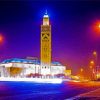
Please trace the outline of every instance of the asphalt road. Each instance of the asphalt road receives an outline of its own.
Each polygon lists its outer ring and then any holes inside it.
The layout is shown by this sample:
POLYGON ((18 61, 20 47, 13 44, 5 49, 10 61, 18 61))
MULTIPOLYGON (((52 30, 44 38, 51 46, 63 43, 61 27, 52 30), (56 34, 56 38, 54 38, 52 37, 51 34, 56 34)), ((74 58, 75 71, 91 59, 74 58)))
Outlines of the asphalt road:
POLYGON ((83 93, 93 90, 94 90, 100 87, 99 85, 92 84, 88 83, 84 83, 72 82, 65 82, 61 84, 49 84, 45 83, 47 84, 42 83, 40 84, 41 83, 25 82, 0 82, 0 100, 66 100, 64 99, 69 98, 77 95, 83 93))

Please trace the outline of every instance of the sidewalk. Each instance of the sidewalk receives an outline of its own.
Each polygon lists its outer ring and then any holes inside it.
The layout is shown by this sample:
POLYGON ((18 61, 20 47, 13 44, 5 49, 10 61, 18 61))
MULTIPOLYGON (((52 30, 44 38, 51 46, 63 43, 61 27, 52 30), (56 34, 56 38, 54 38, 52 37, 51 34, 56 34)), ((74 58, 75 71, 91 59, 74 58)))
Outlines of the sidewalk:
POLYGON ((86 93, 81 94, 71 98, 67 99, 64 100, 100 100, 100 88, 86 93))
POLYGON ((98 89, 96 89, 96 90, 85 93, 79 95, 79 97, 100 97, 100 88, 98 89))

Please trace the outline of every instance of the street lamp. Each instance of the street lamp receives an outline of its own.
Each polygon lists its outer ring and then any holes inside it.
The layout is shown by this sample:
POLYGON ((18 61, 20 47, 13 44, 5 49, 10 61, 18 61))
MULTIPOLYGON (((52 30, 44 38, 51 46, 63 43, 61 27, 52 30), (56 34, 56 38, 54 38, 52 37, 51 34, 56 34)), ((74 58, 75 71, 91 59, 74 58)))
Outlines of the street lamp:
POLYGON ((95 63, 94 60, 91 60, 90 63, 90 69, 91 77, 90 77, 93 81, 95 79, 95 75, 94 70, 95 63))
POLYGON ((92 66, 96 63, 92 60, 90 62, 91 67, 92 66))
POLYGON ((100 20, 98 20, 94 23, 93 27, 93 31, 97 34, 100 35, 100 20))
POLYGON ((100 24, 99 23, 98 28, 100 28, 100 24))
MULTIPOLYGON (((93 55, 95 63, 95 68, 96 80, 97 78, 97 74, 98 70, 97 65, 97 52, 95 51, 94 50, 93 55)), ((100 27, 100 23, 99 26, 97 27, 100 27)))
POLYGON ((93 58, 94 56, 95 63, 97 63, 97 52, 95 50, 93 53, 93 58))
POLYGON ((97 79, 97 69, 98 71, 97 66, 97 52, 95 51, 93 51, 92 56, 93 54, 93 58, 91 59, 94 59, 90 61, 90 68, 92 72, 91 74, 93 74, 94 79, 98 80, 97 79))
POLYGON ((4 38, 2 34, 0 34, 0 42, 1 44, 4 40, 4 38))
POLYGON ((90 65, 90 69, 92 69, 94 67, 90 65))
POLYGON ((80 80, 83 80, 84 78, 84 74, 83 73, 84 69, 82 68, 80 68, 80 80))
POLYGON ((83 68, 81 68, 80 71, 83 72, 83 68))
POLYGON ((95 50, 93 53, 94 56, 97 56, 97 52, 95 50))

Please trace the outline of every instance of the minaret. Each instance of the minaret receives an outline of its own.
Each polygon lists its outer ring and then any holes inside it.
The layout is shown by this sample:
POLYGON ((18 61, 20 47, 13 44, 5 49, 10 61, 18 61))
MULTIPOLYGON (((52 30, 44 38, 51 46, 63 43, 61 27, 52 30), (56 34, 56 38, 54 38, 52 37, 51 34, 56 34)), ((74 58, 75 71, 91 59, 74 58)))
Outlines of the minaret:
POLYGON ((50 72, 51 70, 51 66, 50 68, 51 64, 51 26, 49 22, 49 17, 47 13, 47 10, 43 17, 43 22, 41 26, 41 73, 42 75, 46 75, 52 73, 50 72))

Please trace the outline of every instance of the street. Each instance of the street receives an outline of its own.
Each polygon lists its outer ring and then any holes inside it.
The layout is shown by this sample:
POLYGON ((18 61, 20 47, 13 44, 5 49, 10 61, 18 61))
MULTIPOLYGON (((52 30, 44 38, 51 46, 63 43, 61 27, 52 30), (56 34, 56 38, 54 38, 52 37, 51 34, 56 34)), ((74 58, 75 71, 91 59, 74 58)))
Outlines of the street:
POLYGON ((41 83, 25 82, 0 82, 0 100, 64 100, 80 94, 83 93, 93 90, 94 90, 100 87, 100 85, 95 85, 95 83, 88 83, 72 82, 65 82, 61 84, 47 84, 41 83))

